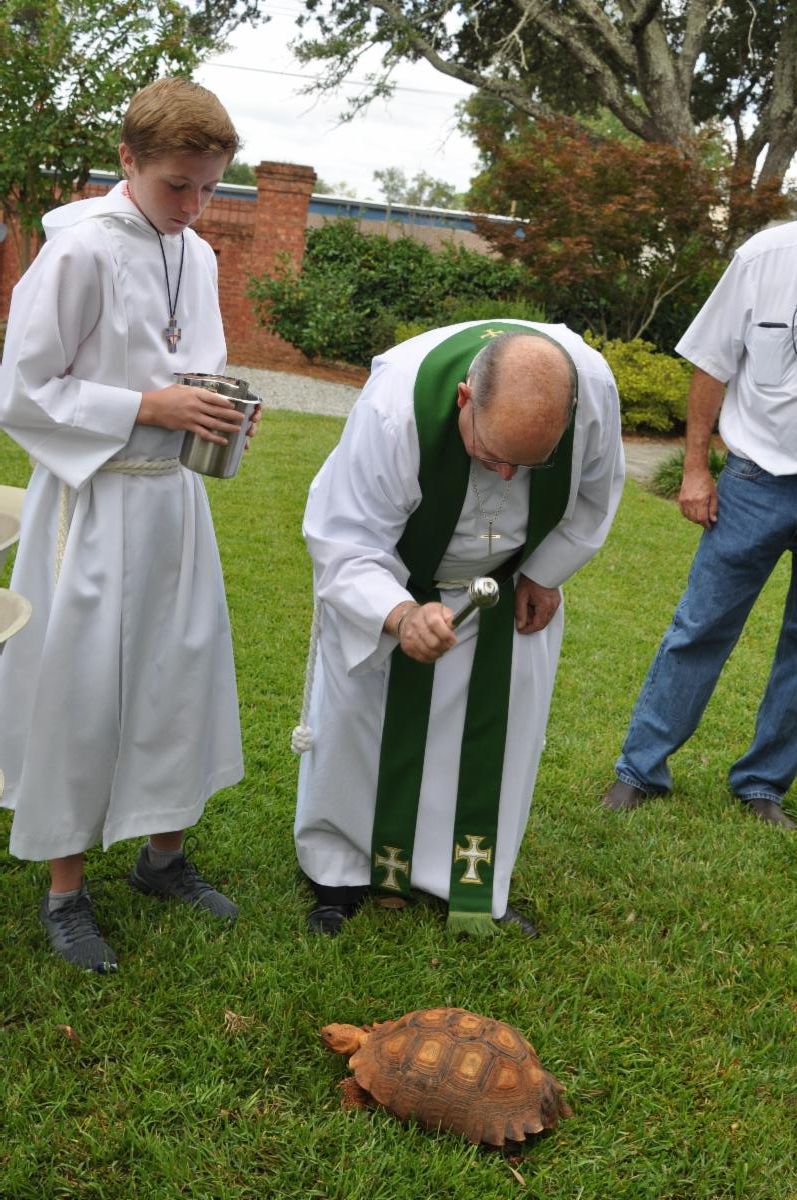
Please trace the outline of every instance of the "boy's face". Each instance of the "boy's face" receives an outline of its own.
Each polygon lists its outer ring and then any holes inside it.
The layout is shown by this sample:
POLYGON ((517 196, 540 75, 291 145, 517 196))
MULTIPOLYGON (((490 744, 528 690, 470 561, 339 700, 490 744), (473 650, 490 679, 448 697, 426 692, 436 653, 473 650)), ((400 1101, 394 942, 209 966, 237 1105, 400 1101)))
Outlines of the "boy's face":
POLYGON ((124 143, 120 147, 120 158, 127 177, 130 196, 143 213, 162 234, 177 234, 196 221, 212 196, 228 164, 228 154, 206 155, 187 153, 176 153, 139 163, 124 143))

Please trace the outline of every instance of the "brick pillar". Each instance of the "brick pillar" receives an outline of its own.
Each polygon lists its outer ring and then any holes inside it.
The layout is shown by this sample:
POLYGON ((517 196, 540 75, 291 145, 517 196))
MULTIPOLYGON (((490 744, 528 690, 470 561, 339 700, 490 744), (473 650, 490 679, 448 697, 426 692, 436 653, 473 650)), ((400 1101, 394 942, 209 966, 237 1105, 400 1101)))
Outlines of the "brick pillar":
POLYGON ((252 273, 257 274, 273 268, 279 255, 287 254, 296 265, 300 264, 303 255, 309 203, 312 189, 317 177, 312 167, 285 163, 261 162, 256 169, 258 196, 252 252, 252 273))
MULTIPOLYGON (((286 253, 297 266, 302 262, 309 203, 316 174, 311 167, 291 164, 262 162, 256 170, 258 192, 251 235, 245 264, 236 276, 235 286, 240 295, 238 301, 226 311, 223 306, 229 361, 240 365, 290 368, 307 362, 301 352, 261 326, 256 320, 252 301, 245 294, 249 278, 272 270, 280 254, 286 253)), ((222 282, 225 274, 222 266, 222 282)))

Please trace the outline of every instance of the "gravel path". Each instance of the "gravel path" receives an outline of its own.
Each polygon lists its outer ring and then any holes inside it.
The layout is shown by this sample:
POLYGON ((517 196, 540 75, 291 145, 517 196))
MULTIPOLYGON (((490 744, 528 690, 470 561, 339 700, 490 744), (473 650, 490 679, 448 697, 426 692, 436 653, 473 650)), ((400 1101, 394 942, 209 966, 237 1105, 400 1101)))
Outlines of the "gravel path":
POLYGON ((347 416, 360 390, 353 386, 296 374, 235 366, 227 367, 227 373, 235 377, 246 379, 254 392, 262 398, 264 408, 284 409, 338 416, 347 416))
MULTIPOLYGON (((284 409, 346 417, 360 391, 358 387, 285 372, 278 372, 252 368, 229 366, 228 374, 247 380, 255 393, 261 397, 265 408, 284 409)), ((624 443, 628 476, 638 482, 647 483, 660 462, 676 452, 681 444, 673 441, 641 440, 629 440, 624 443)))

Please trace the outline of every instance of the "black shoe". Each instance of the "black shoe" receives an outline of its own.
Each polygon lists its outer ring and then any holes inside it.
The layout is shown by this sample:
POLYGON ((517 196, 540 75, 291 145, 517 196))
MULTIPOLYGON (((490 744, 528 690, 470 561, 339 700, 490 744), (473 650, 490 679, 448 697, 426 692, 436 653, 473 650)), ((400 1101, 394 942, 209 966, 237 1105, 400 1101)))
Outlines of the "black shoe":
POLYGON ((340 932, 345 921, 354 916, 360 905, 355 904, 321 904, 311 911, 308 918, 308 925, 310 932, 318 934, 325 934, 329 936, 335 936, 340 932))
POLYGON ((531 938, 537 938, 539 935, 539 931, 533 922, 524 914, 511 906, 507 906, 506 912, 502 917, 497 919, 498 925, 516 926, 520 929, 524 936, 531 938))
POLYGON ((797 829, 797 823, 785 813, 778 802, 770 798, 755 798, 747 800, 740 797, 741 804, 753 813, 758 819, 770 824, 777 825, 787 829, 797 829))
POLYGON ((131 887, 146 895, 177 899, 206 910, 216 917, 234 922, 238 914, 238 906, 217 890, 200 876, 195 866, 182 853, 163 869, 153 867, 148 854, 146 844, 141 849, 137 861, 128 877, 131 887))
POLYGON ((48 894, 43 898, 40 910, 40 917, 53 950, 67 962, 81 969, 94 971, 101 974, 112 973, 117 970, 117 959, 112 949, 104 940, 97 925, 88 893, 84 886, 78 896, 51 911, 48 894))
POLYGON ((618 779, 603 798, 602 803, 603 807, 609 810, 617 812, 622 811, 630 811, 638 808, 652 797, 643 790, 618 779))

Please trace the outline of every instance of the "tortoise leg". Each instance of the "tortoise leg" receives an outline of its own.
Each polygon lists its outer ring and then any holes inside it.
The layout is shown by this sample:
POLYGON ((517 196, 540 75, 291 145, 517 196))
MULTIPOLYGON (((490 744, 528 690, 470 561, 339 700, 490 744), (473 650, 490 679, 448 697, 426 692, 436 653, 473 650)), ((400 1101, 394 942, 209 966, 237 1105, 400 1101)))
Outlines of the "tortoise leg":
POLYGON ((358 1084, 354 1076, 348 1076, 340 1083, 341 1095, 341 1106, 344 1110, 370 1108, 374 1106, 374 1101, 368 1092, 358 1084))

